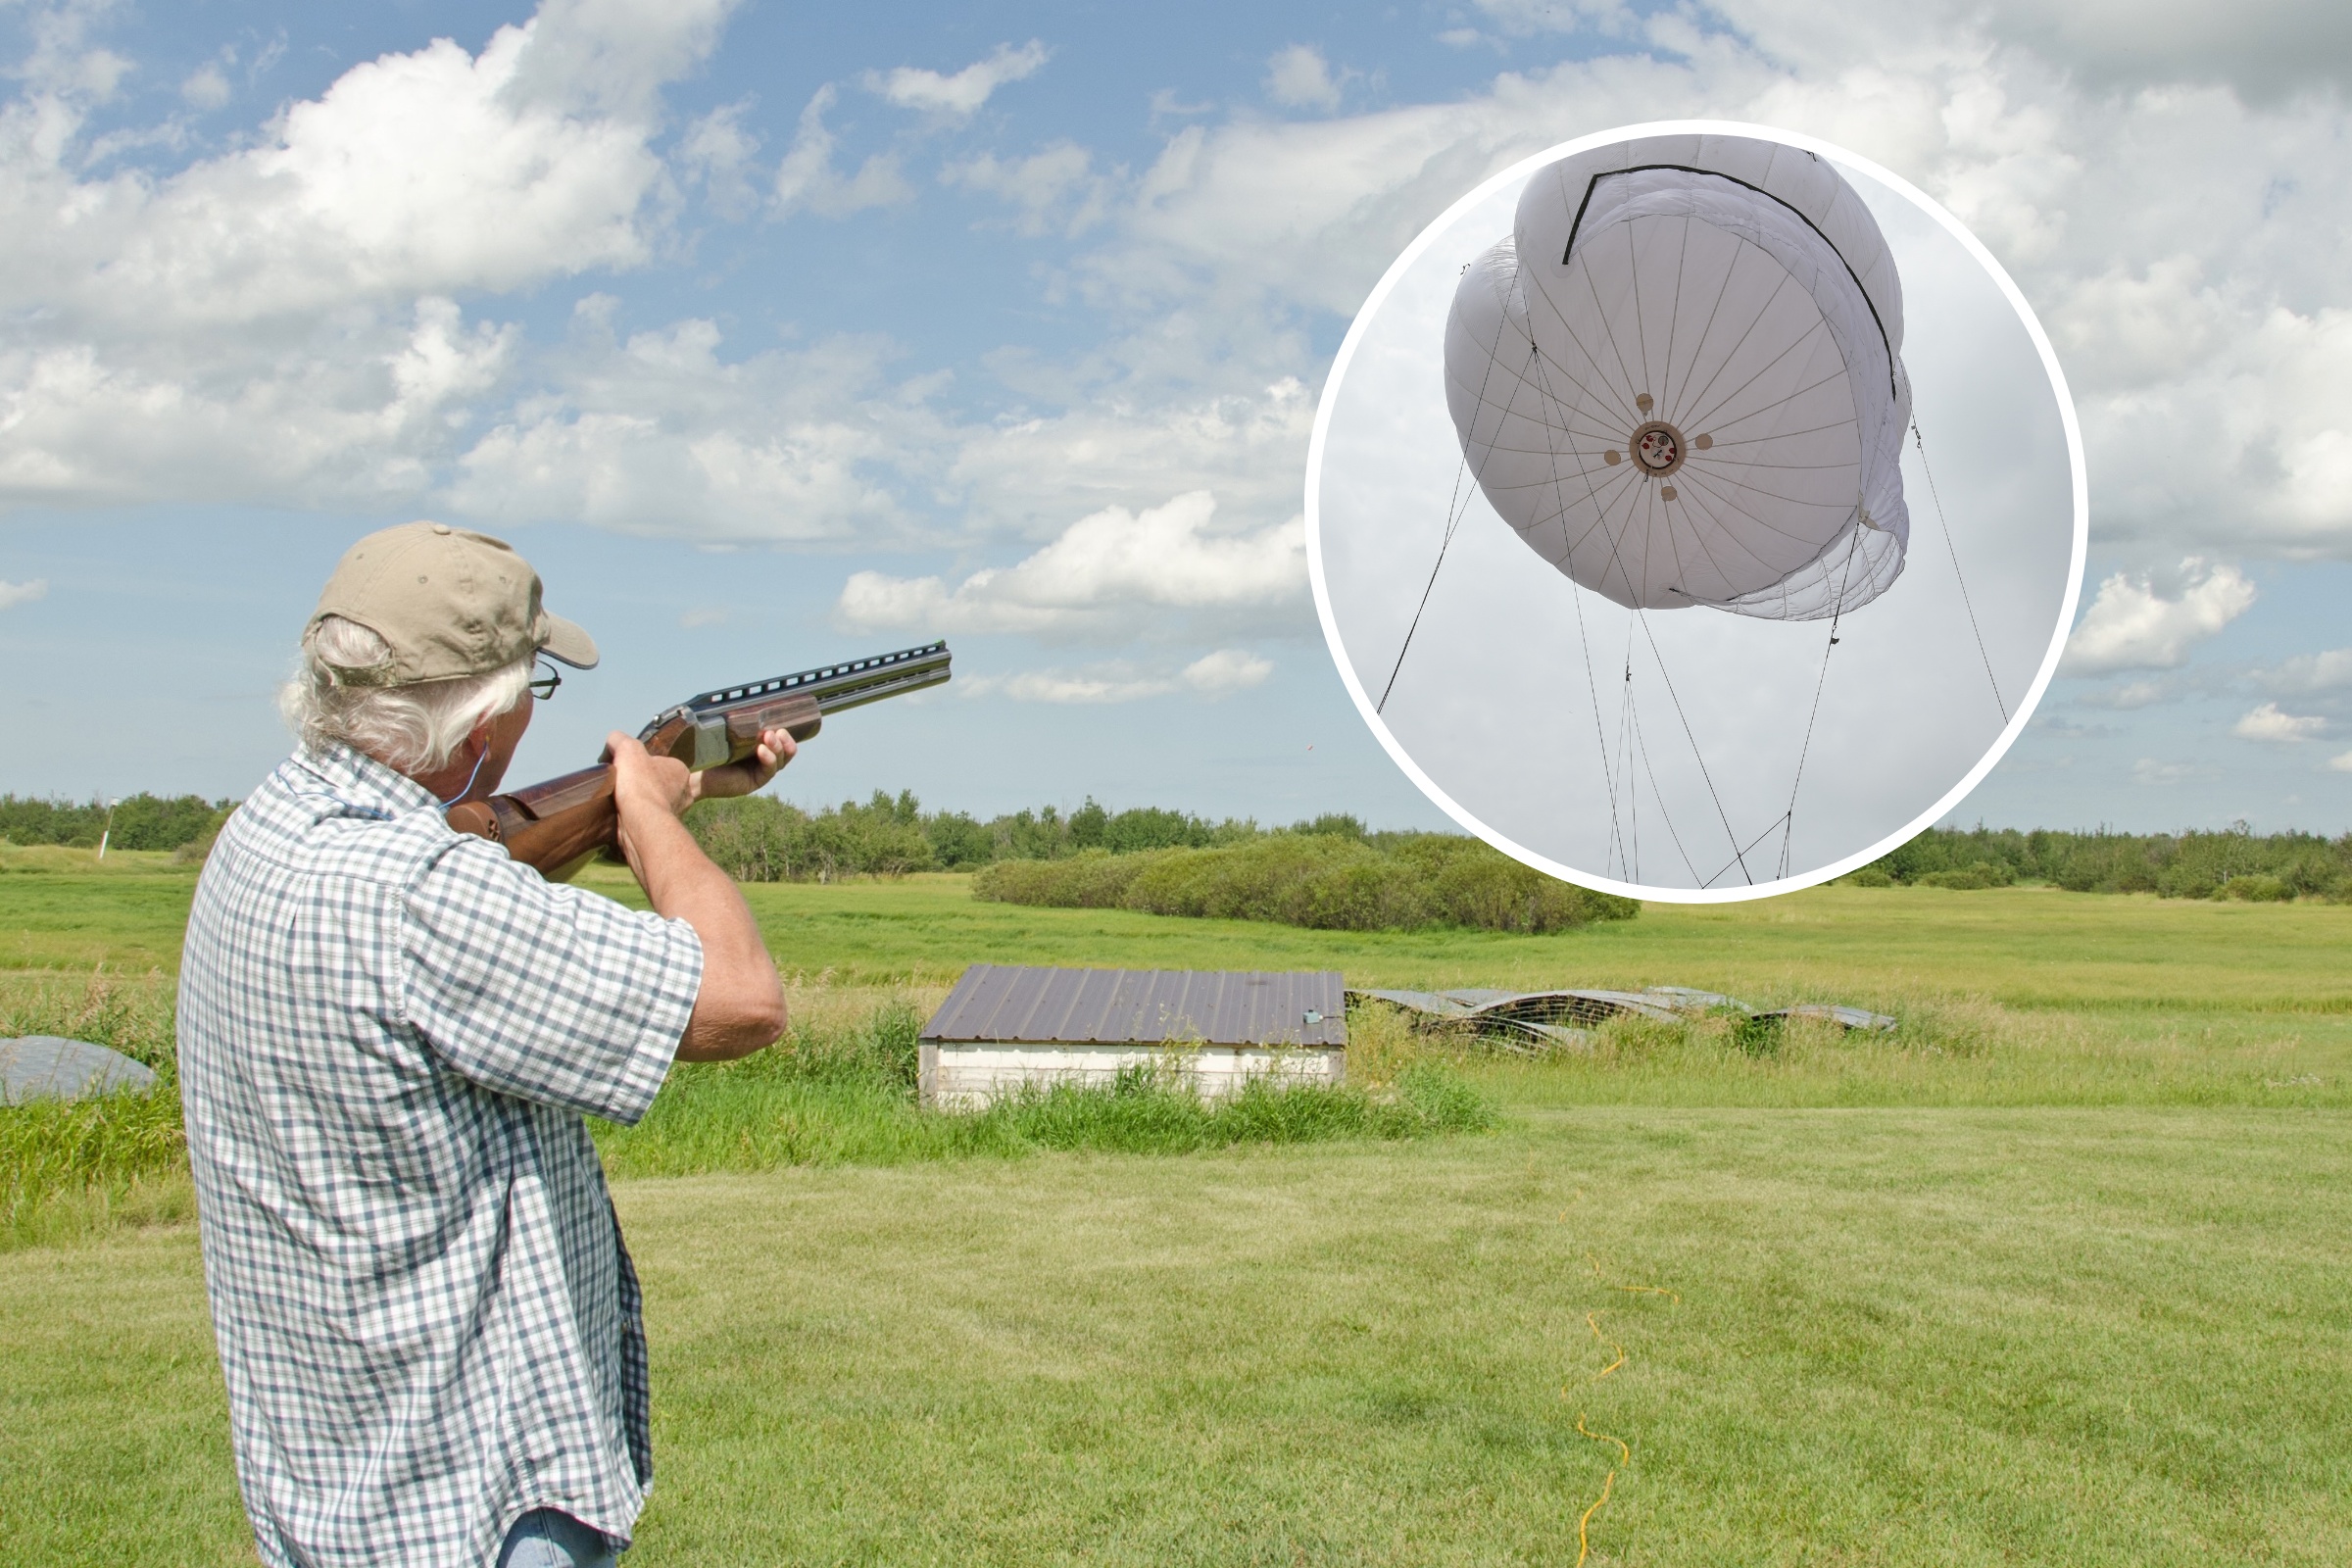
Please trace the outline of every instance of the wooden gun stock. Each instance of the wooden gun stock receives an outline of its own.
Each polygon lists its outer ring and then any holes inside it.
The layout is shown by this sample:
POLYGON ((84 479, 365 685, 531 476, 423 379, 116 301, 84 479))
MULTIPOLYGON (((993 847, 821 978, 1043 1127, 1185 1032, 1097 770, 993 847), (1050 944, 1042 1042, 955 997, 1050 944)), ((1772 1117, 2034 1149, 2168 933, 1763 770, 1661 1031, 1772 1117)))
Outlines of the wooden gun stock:
MULTIPOLYGON (((950 679, 950 655, 944 642, 705 694, 661 714, 639 734, 650 753, 678 759, 697 771, 745 760, 754 754, 764 731, 781 728, 803 742, 820 732, 823 714, 942 683, 950 679)), ((551 881, 566 880, 616 841, 617 818, 610 764, 599 763, 520 790, 452 807, 444 815, 451 828, 501 844, 514 860, 532 865, 551 881)))

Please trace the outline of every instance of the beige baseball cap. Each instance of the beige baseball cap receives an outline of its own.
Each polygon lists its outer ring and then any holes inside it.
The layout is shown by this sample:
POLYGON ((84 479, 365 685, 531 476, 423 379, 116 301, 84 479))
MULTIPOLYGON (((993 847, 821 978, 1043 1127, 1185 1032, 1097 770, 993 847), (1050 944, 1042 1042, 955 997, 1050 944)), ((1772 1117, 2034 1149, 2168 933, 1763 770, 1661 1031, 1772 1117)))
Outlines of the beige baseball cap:
POLYGON ((379 530, 355 543, 339 561, 306 628, 303 643, 308 649, 322 617, 337 615, 372 630, 391 647, 389 660, 370 668, 334 670, 344 684, 386 687, 488 673, 540 651, 577 668, 594 668, 599 658, 595 643, 579 625, 543 610, 541 578, 511 546, 497 538, 436 522, 416 521, 379 530))

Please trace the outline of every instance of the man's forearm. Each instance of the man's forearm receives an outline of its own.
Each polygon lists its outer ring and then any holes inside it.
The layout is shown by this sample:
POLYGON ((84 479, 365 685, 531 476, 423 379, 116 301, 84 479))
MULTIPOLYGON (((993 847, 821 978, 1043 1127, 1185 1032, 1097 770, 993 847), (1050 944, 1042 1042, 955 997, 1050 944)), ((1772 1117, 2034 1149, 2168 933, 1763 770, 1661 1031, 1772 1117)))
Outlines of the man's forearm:
POLYGON ((704 949, 705 976, 689 1027, 676 1054, 682 1059, 730 1059, 763 1049, 781 1034, 787 1022, 781 989, 749 906, 733 881, 706 856, 680 820, 663 810, 623 811, 619 835, 621 848, 655 910, 666 917, 682 919, 695 929, 704 949))

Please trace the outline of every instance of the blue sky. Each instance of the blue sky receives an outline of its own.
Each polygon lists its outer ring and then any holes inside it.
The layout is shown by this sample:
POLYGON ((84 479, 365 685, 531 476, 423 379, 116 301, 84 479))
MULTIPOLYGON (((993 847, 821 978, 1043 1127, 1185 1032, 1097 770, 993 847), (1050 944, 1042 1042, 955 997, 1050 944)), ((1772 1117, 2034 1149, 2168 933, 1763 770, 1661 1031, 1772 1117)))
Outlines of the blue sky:
POLYGON ((978 812, 1087 796, 1277 819, 1340 808, 1391 824, 1441 821, 1365 734, 1329 664, 1304 584, 1299 489, 1315 399, 1353 309, 1411 235, 1485 175, 1559 139, 1681 114, 1763 121, 1834 139, 1912 179, 1968 220, 2032 298, 2069 368, 2088 448, 2094 529, 2082 626, 2033 729, 1958 814, 2020 825, 2352 827, 2352 290, 2345 95, 2352 24, 2334 4, 1874 5, 1760 0, 1668 7, 1513 0, 1387 8, 979 6, 924 11, 588 0, 540 6, 14 5, 0 14, 0 790, 244 792, 285 748, 268 701, 320 579, 349 540, 380 523, 431 515, 512 536, 608 656, 544 710, 518 767, 575 766, 602 735, 698 688, 947 634, 959 652, 956 687, 840 719, 781 786, 803 802, 898 787, 978 812))

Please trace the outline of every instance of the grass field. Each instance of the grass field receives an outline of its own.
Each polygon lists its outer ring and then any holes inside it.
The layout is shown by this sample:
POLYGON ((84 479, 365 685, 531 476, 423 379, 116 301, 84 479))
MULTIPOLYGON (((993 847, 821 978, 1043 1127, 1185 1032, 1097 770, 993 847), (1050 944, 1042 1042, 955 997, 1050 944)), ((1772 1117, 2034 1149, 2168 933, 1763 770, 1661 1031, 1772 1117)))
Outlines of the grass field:
MULTIPOLYGON (((957 878, 750 890, 805 1013, 927 1004, 968 960, 1340 969, 1363 985, 1702 985, 1763 1002, 1835 999, 1899 1014, 1891 1042, 1800 1033, 1759 1057, 1707 1031, 1611 1030, 1589 1057, 1471 1068, 1503 1119, 1486 1134, 1133 1154, 886 1158, 618 1180, 614 1190, 647 1288, 661 1478, 630 1563, 1574 1563, 1585 1510, 1594 1564, 2337 1563, 2352 1552, 2352 1286, 2340 1262, 2352 1184, 2352 906, 2196 904, 2040 890, 1832 889, 1732 909, 1650 906, 1640 920, 1548 937, 1354 934, 973 904, 957 878)), ((189 1226, 117 1223, 0 1255, 0 1537, 10 1562, 250 1562, 189 1226)), ((0 988, 69 988, 93 965, 167 981, 188 873, 111 855, 106 868, 0 850, 0 988)), ((710 1074, 672 1084, 679 1104, 734 1087, 710 1074)), ((152 1192, 133 1218, 180 1212, 152 1192)))

